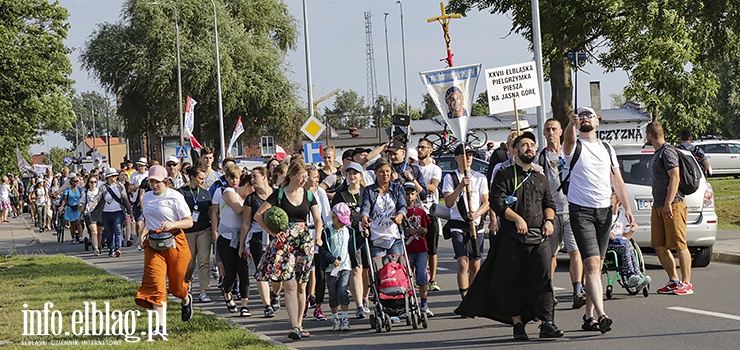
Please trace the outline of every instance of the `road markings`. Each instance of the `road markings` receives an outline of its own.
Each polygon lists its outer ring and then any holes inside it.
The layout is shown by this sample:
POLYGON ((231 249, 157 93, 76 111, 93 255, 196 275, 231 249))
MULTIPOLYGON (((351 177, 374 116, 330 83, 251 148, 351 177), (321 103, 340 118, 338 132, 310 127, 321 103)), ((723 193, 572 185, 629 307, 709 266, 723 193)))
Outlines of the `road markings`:
POLYGON ((701 310, 682 307, 667 307, 667 309, 685 312, 705 315, 710 316, 723 318, 740 321, 740 316, 733 315, 729 314, 714 312, 701 310))

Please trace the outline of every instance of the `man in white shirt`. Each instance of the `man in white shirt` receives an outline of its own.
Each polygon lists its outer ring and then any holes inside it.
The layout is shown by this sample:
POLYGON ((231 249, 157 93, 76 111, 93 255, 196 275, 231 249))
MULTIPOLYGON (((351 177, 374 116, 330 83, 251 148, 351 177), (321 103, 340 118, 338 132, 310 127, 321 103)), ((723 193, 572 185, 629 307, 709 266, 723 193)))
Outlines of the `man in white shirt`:
MULTIPOLYGON (((425 138, 419 140, 417 148, 418 154, 418 165, 423 177, 427 191, 427 195, 426 199, 422 201, 422 207, 428 215, 432 205, 439 202, 439 196, 438 187, 442 179, 442 171, 440 167, 433 163, 431 155, 434 150, 432 142, 425 138)), ((429 291, 439 291, 441 290, 436 280, 436 276, 438 261, 437 251, 439 242, 439 229, 441 226, 439 218, 430 218, 430 223, 427 227, 427 232, 426 237, 428 249, 429 285, 428 284, 429 291)))
POLYGON ((134 218, 136 225, 136 230, 138 238, 138 243, 142 242, 144 230, 144 217, 142 211, 142 204, 139 198, 141 194, 140 188, 143 182, 148 178, 147 163, 147 159, 141 156, 136 163, 137 172, 131 175, 129 192, 132 196, 133 210, 134 218))
POLYGON ((599 331, 603 334, 611 330, 612 321, 605 313, 602 295, 603 290, 601 278, 602 261, 605 256, 612 222, 611 203, 612 187, 624 207, 627 220, 630 225, 634 222, 628 195, 613 148, 609 145, 596 139, 596 128, 601 123, 595 111, 589 107, 582 107, 572 115, 566 128, 563 149, 569 171, 569 183, 567 193, 569 204, 569 212, 572 230, 584 263, 586 286, 586 307, 582 329, 586 330, 599 331))
POLYGON ((214 161, 214 150, 209 147, 204 147, 201 151, 200 157, 198 161, 198 165, 206 174, 206 179, 203 186, 207 189, 210 189, 214 182, 219 181, 220 175, 218 172, 214 171, 212 166, 214 161))
POLYGON ((169 156, 166 161, 165 165, 168 173, 168 178, 171 183, 174 189, 178 189, 185 185, 185 180, 184 176, 180 173, 180 163, 178 158, 174 156, 169 156))
POLYGON ((476 230, 476 234, 473 238, 470 226, 472 221, 477 227, 481 220, 481 216, 489 210, 489 191, 488 182, 485 176, 470 169, 475 151, 471 148, 460 144, 454 152, 458 167, 455 172, 444 176, 443 191, 446 206, 450 209, 450 219, 444 229, 449 229, 457 262, 457 280, 460 294, 463 298, 467 292, 470 282, 474 280, 479 269, 483 246, 483 230, 476 230), (470 172, 466 176, 459 171, 465 167, 465 161, 470 172), (469 185, 470 190, 469 203, 464 189, 469 185))

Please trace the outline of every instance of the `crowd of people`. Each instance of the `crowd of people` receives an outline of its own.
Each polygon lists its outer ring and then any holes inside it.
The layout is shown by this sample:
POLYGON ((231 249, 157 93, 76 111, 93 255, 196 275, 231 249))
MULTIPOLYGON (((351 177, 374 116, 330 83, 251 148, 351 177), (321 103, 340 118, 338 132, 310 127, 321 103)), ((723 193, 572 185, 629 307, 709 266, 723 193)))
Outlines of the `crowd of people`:
MULTIPOLYGON (((529 339, 524 326, 532 320, 540 320, 540 338, 558 338, 564 333, 553 323, 555 299, 552 284, 558 251, 564 248, 569 257, 573 309, 585 308, 582 329, 607 333, 613 324, 603 305, 601 273, 607 248, 615 250, 626 261, 622 266, 630 287, 645 288, 652 280, 637 270, 630 238, 637 228, 613 147, 595 138, 599 120, 594 110, 585 106, 572 115, 566 129, 554 118, 544 124, 545 143, 540 151, 533 132, 511 132, 505 143, 488 149, 489 171, 486 175, 469 169, 476 151, 462 144, 453 151, 458 170, 443 176, 431 155, 435 145, 422 137, 414 150, 394 141, 372 149, 357 148, 344 151, 339 158, 334 146, 324 148, 322 168, 304 162, 299 154, 282 160, 271 159, 263 166, 240 169, 233 158, 224 158, 218 172, 214 169, 214 151, 206 146, 192 166, 170 156, 163 165, 143 158, 127 162, 121 171, 110 168, 70 174, 68 169, 33 178, 27 187, 14 175, 3 176, 0 197, 1 221, 20 215, 25 197, 36 227, 42 232, 62 223, 69 228, 73 244, 80 242, 86 229, 96 257, 106 247, 110 257, 120 257, 122 247, 135 245, 145 256, 142 283, 135 299, 137 305, 157 311, 157 339, 166 339, 167 292, 182 300, 182 322, 191 320, 194 302, 211 303, 211 275, 217 279, 222 299, 228 311, 243 317, 252 316, 249 300, 250 281, 253 277, 265 318, 274 317, 281 307, 281 293, 290 324, 288 337, 296 340, 311 336, 302 324, 312 307, 314 320, 323 320, 327 291, 332 330, 349 330, 349 300, 355 301, 355 318, 366 318, 369 312, 371 259, 389 254, 406 255, 419 291, 419 310, 428 317, 434 317, 429 296, 442 289, 436 278, 440 237, 450 240, 455 255, 457 287, 462 300, 455 312, 463 317, 484 317, 512 325, 515 340, 529 339), (276 207, 288 214, 285 227, 274 227, 266 218, 276 207), (488 216, 490 251, 484 252, 484 217, 488 216), (197 270, 197 298, 188 292, 197 270), (439 216, 446 207, 450 216, 443 226, 439 216)), ((647 140, 654 148, 652 242, 670 280, 658 293, 692 294, 690 259, 685 242, 686 207, 678 187, 677 150, 665 142, 661 123, 653 122, 647 126, 647 140), (679 280, 671 250, 677 251, 682 271, 679 280)))

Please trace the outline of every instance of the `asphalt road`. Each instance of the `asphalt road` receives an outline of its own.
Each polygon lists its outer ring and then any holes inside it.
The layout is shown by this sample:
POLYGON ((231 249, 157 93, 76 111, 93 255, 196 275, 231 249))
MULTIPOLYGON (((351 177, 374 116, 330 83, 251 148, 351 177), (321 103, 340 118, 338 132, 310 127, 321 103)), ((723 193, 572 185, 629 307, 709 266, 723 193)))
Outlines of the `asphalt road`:
MULTIPOLYGON (((659 295, 654 293, 667 279, 655 256, 646 256, 648 271, 655 281, 649 297, 630 296, 620 287, 616 285, 614 298, 605 302, 607 312, 614 321, 613 330, 605 335, 580 330, 582 310, 570 310, 570 283, 567 270, 568 260, 566 255, 560 255, 559 266, 554 283, 560 304, 556 307, 555 322, 565 333, 565 337, 555 340, 537 340, 538 330, 535 324, 528 325, 527 330, 533 340, 526 342, 514 342, 510 326, 485 319, 461 319, 451 312, 460 301, 455 280, 455 263, 449 241, 441 241, 439 280, 443 291, 430 293, 429 303, 436 316, 429 319, 429 328, 414 330, 404 323, 395 324, 391 332, 376 333, 370 329, 369 320, 351 320, 352 330, 347 332, 332 332, 329 321, 305 320, 304 327, 312 333, 312 337, 293 342, 287 338, 289 326, 284 308, 279 311, 276 318, 266 319, 261 317, 262 308, 254 288, 251 294, 250 308, 254 316, 247 319, 230 315, 221 301, 205 304, 195 304, 198 308, 213 312, 289 346, 301 349, 421 349, 481 349, 493 347, 538 347, 546 344, 549 349, 628 349, 643 348, 670 349, 679 348, 724 349, 737 348, 740 337, 740 304, 735 293, 740 289, 740 265, 713 263, 708 267, 694 270, 693 279, 696 293, 688 296, 659 295)), ((93 264, 136 281, 140 281, 144 255, 136 252, 131 248, 124 248, 122 258, 94 257, 80 245, 60 244, 47 232, 40 237, 41 244, 34 245, 32 251, 47 254, 60 253, 77 256, 93 264)), ((219 300, 215 282, 210 291, 212 299, 219 300)))

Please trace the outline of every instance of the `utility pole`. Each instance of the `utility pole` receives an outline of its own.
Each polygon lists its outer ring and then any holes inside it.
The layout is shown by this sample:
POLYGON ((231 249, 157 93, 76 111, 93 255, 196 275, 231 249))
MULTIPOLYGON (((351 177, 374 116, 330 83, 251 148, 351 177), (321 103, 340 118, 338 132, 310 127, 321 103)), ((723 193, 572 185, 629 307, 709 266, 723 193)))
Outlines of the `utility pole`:
POLYGON ((408 100, 407 72, 406 69, 406 58, 405 41, 404 26, 403 13, 403 9, 401 0, 396 1, 400 7, 400 20, 401 24, 402 44, 403 69, 404 87, 404 92, 406 111, 406 115, 410 116, 410 112, 408 100))

